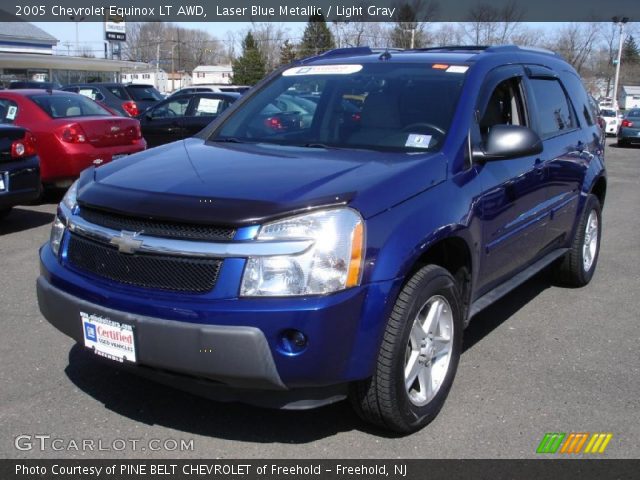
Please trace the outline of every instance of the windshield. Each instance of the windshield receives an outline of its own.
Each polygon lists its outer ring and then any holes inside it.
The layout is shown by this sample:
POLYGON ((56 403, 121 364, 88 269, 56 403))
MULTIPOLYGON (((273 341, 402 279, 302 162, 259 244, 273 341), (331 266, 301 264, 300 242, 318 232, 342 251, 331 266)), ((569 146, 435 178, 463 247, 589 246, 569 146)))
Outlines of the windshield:
POLYGON ((127 90, 132 98, 139 101, 159 101, 164 99, 160 93, 152 86, 140 85, 127 85, 127 90))
POLYGON ((45 94, 41 95, 34 95, 30 97, 34 102, 52 118, 61 118, 90 116, 111 116, 112 114, 94 101, 84 96, 77 94, 45 94))
POLYGON ((616 113, 612 110, 608 110, 604 109, 602 110, 601 111, 601 115, 607 117, 615 117, 616 115, 616 113))
POLYGON ((210 141, 254 142, 313 147, 358 148, 399 151, 432 151, 440 149, 449 128, 468 66, 463 65, 400 64, 382 62, 374 64, 354 65, 329 65, 296 67, 288 69, 252 97, 214 132, 210 141))

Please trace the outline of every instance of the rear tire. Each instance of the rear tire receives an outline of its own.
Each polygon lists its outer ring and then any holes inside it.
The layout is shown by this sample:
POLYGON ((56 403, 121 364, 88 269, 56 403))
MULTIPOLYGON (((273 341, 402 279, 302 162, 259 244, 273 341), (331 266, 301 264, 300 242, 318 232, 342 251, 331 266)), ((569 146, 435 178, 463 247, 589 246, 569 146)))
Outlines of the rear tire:
POLYGON ((617 146, 623 148, 627 146, 627 142, 624 140, 619 138, 617 142, 617 146))
POLYGON ((555 267, 554 276, 557 283, 570 287, 582 287, 589 283, 596 269, 599 254, 602 232, 602 219, 600 202, 595 195, 590 194, 586 200, 580 220, 570 249, 555 267))
POLYGON ((370 423, 396 432, 407 433, 417 431, 432 421, 443 406, 453 382, 459 361, 462 345, 463 321, 460 294, 455 280, 447 270, 435 265, 428 265, 416 272, 400 292, 387 323, 374 372, 371 378, 351 384, 350 399, 355 410, 361 418, 370 423))

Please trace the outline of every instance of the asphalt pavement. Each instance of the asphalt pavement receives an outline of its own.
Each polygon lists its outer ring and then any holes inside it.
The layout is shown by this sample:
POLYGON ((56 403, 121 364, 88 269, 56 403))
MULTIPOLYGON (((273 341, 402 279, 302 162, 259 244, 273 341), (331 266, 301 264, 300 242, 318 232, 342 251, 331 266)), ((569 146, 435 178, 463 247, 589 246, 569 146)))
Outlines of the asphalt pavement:
POLYGON ((590 285, 580 289, 564 289, 552 285, 545 271, 476 317, 465 333, 465 348, 454 385, 445 406, 435 421, 420 432, 404 437, 386 435, 367 426, 355 416, 347 402, 305 412, 274 411, 237 404, 217 403, 163 386, 105 365, 47 323, 39 313, 34 285, 38 274, 38 248, 47 240, 56 207, 55 200, 36 206, 17 207, 0 225, 0 457, 9 458, 433 458, 532 458, 545 432, 610 432, 614 436, 601 458, 637 458, 640 451, 640 207, 640 148, 620 149, 611 144, 607 147, 608 191, 604 214, 604 229, 598 269, 590 285))

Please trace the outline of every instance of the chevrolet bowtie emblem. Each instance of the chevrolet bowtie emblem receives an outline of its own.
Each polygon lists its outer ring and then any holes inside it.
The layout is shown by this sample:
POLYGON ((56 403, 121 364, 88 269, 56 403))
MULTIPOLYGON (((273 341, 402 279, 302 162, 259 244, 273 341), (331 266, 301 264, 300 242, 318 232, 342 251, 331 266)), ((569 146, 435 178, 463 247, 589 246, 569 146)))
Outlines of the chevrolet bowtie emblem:
POLYGON ((138 234, 137 232, 122 231, 118 237, 114 237, 110 240, 110 244, 118 247, 118 251, 122 253, 131 254, 135 253, 143 244, 143 240, 139 240, 136 238, 138 234))

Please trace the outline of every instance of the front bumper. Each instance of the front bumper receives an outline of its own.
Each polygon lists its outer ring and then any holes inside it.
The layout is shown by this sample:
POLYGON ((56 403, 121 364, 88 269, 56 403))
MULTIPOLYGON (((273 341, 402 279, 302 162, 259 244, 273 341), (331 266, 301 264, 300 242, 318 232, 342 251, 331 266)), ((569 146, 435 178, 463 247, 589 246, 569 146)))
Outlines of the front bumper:
POLYGON ((38 157, 35 156, 28 159, 4 163, 0 163, 0 178, 5 187, 0 192, 0 209, 11 207, 15 205, 27 203, 37 198, 40 193, 40 185, 39 162, 38 157))
MULTIPOLYGON (((48 245, 41 248, 41 275, 37 282, 39 307, 47 320, 64 333, 82 344, 84 339, 79 312, 93 313, 134 327, 138 360, 135 368, 142 373, 154 371, 172 379, 171 383, 184 389, 191 390, 175 382, 186 383, 187 378, 207 382, 209 386, 217 386, 219 395, 206 395, 221 399, 220 395, 236 400, 286 408, 309 408, 343 397, 346 383, 371 376, 385 322, 392 304, 387 298, 396 294, 400 281, 380 282, 321 297, 248 299, 233 297, 215 298, 215 290, 210 297, 195 298, 185 295, 169 295, 151 291, 144 295, 139 291, 101 283, 62 265, 48 245), (307 347, 300 353, 292 354, 281 349, 282 333, 289 329, 301 330, 308 338, 307 347), (238 392, 244 388, 261 395, 238 392)), ((242 271, 241 259, 227 259, 220 275, 221 290, 226 291, 232 268, 242 271)))

